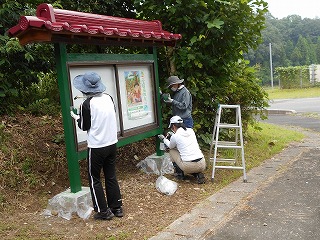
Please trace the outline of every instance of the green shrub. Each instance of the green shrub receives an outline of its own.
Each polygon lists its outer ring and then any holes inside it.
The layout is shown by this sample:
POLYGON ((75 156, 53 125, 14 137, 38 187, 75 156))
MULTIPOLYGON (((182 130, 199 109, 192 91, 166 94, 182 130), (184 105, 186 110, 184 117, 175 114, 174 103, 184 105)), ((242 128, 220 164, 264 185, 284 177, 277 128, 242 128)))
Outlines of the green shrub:
POLYGON ((53 116, 59 114, 60 112, 61 107, 58 105, 54 103, 50 102, 51 101, 47 98, 43 98, 45 99, 41 99, 37 100, 29 105, 26 109, 28 111, 33 114, 38 116, 43 115, 51 115, 53 116))
POLYGON ((310 86, 310 74, 308 66, 292 66, 290 67, 278 67, 274 70, 278 76, 279 80, 280 80, 281 88, 286 89, 288 89, 300 87, 304 86, 305 87, 310 86))

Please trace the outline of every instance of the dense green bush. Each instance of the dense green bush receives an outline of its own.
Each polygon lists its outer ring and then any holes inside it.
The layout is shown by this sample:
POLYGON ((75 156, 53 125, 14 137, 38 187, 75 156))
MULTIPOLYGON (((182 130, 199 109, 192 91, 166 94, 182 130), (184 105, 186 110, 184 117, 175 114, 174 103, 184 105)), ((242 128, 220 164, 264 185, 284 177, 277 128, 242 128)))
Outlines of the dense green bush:
POLYGON ((279 86, 284 89, 288 89, 302 87, 306 87, 310 86, 310 71, 308 66, 294 66, 296 67, 290 66, 292 67, 279 67, 275 68, 275 72, 280 82, 279 86))
POLYGON ((60 113, 60 109, 59 92, 56 74, 51 71, 49 73, 45 73, 41 72, 37 74, 38 81, 37 83, 33 83, 27 88, 21 94, 23 102, 27 102, 26 110, 34 114, 39 115, 56 115, 60 113))
POLYGON ((52 102, 47 98, 42 99, 36 100, 35 101, 29 104, 25 110, 35 115, 55 115, 59 114, 61 109, 59 105, 52 102))

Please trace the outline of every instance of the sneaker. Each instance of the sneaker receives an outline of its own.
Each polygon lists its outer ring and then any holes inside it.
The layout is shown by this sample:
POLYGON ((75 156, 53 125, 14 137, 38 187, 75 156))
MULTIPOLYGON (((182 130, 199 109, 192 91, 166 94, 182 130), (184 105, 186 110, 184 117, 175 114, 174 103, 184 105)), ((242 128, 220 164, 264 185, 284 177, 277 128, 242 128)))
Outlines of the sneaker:
POLYGON ((184 173, 174 173, 175 178, 178 180, 184 180, 185 178, 184 173))
POLYGON ((203 173, 198 173, 194 174, 194 175, 197 180, 198 184, 204 184, 205 182, 205 177, 203 173))
POLYGON ((117 217, 123 217, 123 211, 122 207, 119 208, 111 209, 112 213, 117 217))
POLYGON ((185 178, 184 173, 178 166, 175 162, 173 162, 174 170, 174 175, 176 179, 180 180, 184 180, 185 178))
POLYGON ((97 220, 111 220, 114 216, 114 215, 110 209, 108 208, 106 212, 98 212, 94 215, 94 219, 97 220))

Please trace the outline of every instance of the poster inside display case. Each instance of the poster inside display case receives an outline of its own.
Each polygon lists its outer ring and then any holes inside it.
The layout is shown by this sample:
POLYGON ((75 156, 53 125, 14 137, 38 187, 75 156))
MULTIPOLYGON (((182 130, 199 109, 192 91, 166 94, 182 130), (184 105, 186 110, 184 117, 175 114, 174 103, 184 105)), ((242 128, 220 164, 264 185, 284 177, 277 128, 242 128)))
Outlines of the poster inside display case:
POLYGON ((151 75, 150 66, 122 66, 118 67, 119 81, 119 87, 122 106, 123 127, 125 131, 131 129, 132 129, 156 122, 155 115, 155 103, 154 98, 155 94, 154 89, 153 79, 151 75))
MULTIPOLYGON (((74 78, 87 72, 92 71, 100 75, 103 83, 106 87, 105 93, 109 94, 114 100, 117 116, 117 127, 119 140, 157 128, 158 124, 156 102, 156 96, 154 74, 154 67, 153 63, 147 62, 142 62, 131 64, 125 63, 112 63, 108 62, 96 64, 86 64, 81 61, 81 64, 73 63, 68 64, 69 81, 71 92, 71 102, 73 107, 79 111, 80 104, 87 98, 81 92, 74 87, 72 83, 74 78)), ((75 139, 77 147, 77 151, 81 151, 86 149, 87 132, 80 130, 74 122, 75 139)))

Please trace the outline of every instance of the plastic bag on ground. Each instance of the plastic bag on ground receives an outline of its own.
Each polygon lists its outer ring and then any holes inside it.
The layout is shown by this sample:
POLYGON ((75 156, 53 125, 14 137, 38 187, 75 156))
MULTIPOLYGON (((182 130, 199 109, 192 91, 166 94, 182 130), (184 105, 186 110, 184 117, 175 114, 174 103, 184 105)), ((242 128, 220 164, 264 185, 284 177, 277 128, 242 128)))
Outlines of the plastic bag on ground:
POLYGON ((171 174, 174 172, 174 168, 169 155, 170 154, 166 153, 162 156, 157 156, 154 154, 145 158, 144 160, 140 161, 137 165, 137 167, 141 169, 144 172, 148 174, 156 174, 158 175, 171 174))
POLYGON ((156 181, 156 188, 158 191, 167 195, 172 195, 176 192, 178 185, 177 183, 163 176, 159 176, 156 181))

